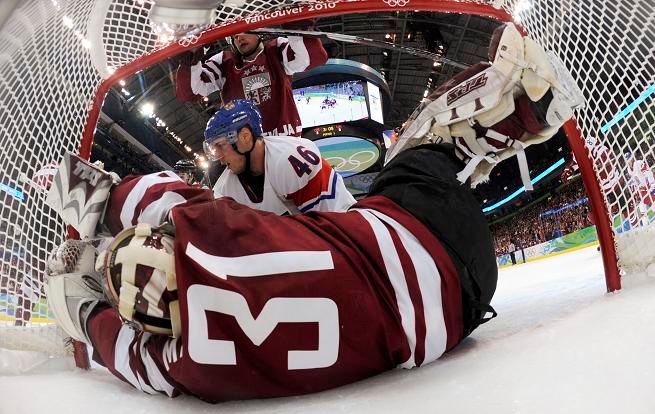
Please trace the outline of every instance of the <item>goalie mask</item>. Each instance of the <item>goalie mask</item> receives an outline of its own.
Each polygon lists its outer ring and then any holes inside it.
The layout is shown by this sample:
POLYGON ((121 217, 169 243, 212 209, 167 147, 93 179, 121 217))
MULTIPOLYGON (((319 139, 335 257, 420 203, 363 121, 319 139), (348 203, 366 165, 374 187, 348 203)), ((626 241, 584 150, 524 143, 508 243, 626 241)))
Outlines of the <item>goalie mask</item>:
POLYGON ((135 227, 129 228, 118 234, 107 250, 98 259, 98 266, 102 273, 103 287, 111 305, 117 308, 123 321, 139 330, 179 337, 181 330, 173 251, 174 238, 172 232, 161 227, 153 229, 149 224, 141 223, 135 227))

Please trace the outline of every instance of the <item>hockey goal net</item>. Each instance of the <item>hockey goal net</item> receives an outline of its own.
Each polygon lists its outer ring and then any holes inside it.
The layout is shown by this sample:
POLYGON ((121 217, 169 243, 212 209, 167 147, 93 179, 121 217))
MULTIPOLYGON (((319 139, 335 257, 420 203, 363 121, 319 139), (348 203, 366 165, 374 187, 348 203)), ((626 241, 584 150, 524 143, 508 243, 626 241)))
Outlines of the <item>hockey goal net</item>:
POLYGON ((381 11, 396 12, 420 10, 481 15, 504 21, 514 20, 541 45, 556 52, 570 69, 586 96, 587 105, 577 113, 576 120, 566 125, 567 135, 582 170, 584 182, 592 204, 602 245, 608 290, 620 288, 619 266, 647 265, 652 259, 652 250, 644 253, 652 227, 651 192, 642 191, 632 175, 629 158, 643 161, 647 168, 654 166, 655 86, 655 7, 652 0, 615 1, 595 0, 359 0, 339 1, 249 0, 237 8, 228 1, 217 9, 216 25, 202 35, 165 46, 159 43, 147 19, 152 0, 27 0, 17 3, 0 32, 0 194, 0 347, 24 349, 35 348, 54 354, 64 353, 63 337, 54 324, 43 290, 43 273, 48 253, 66 237, 66 228, 45 204, 37 171, 51 163, 56 163, 67 150, 89 156, 100 106, 109 87, 124 76, 189 48, 250 29, 280 24, 286 21, 348 13, 381 11))

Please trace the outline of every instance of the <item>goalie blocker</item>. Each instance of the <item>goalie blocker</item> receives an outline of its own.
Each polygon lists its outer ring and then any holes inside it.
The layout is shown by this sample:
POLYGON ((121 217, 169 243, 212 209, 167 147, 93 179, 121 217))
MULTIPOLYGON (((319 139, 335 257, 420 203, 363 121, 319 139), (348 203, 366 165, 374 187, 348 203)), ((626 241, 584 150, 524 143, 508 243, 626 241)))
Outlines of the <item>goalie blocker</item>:
MULTIPOLYGON (((491 237, 478 203, 461 180, 481 181, 496 163, 546 136, 515 129, 511 139, 499 142, 495 156, 473 152, 465 157, 463 149, 488 144, 489 131, 465 145, 467 137, 453 134, 453 125, 438 123, 439 105, 427 104, 406 128, 401 142, 390 151, 389 161, 372 185, 371 194, 343 213, 317 213, 280 217, 250 209, 229 199, 212 200, 210 191, 197 188, 181 190, 163 174, 126 178, 112 192, 105 217, 114 235, 137 223, 160 224, 143 215, 155 204, 160 217, 171 217, 176 227, 172 251, 167 240, 172 232, 142 226, 124 233, 102 261, 107 300, 114 306, 96 305, 90 313, 75 305, 75 298, 85 294, 58 289, 49 299, 60 309, 69 309, 72 334, 80 332, 95 348, 95 358, 119 378, 148 393, 191 394, 208 401, 285 396, 313 392, 353 382, 395 367, 411 368, 431 362, 452 348, 494 313, 489 304, 495 290, 497 275, 491 237), (170 193, 184 194, 185 203, 166 204, 170 193), (124 270, 118 256, 132 257, 124 270), (411 147, 435 141, 440 144, 411 147)), ((499 111, 527 125, 541 106, 515 106, 510 112, 505 105, 499 111)), ((526 87, 507 83, 502 89, 519 99, 526 87)), ((502 39, 517 39, 506 26, 499 44, 505 49, 502 39)), ((474 126, 484 118, 471 116, 464 121, 474 126)), ((513 55, 512 67, 527 63, 513 55)), ((559 80, 552 78, 542 100, 559 80)), ((536 74, 545 72, 537 65, 532 65, 536 74)), ((474 113, 477 99, 473 99, 470 113, 474 113)), ((87 291, 90 301, 97 298, 87 291)), ((496 127, 502 120, 488 124, 496 127)))

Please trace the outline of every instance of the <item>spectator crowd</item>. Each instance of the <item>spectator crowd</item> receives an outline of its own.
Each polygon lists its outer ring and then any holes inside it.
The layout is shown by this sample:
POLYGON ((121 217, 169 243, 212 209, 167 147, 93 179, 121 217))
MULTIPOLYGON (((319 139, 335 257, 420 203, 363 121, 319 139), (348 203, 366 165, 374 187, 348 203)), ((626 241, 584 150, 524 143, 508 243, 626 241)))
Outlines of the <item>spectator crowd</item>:
POLYGON ((510 243, 514 244, 516 249, 526 248, 576 231, 592 225, 589 216, 590 211, 588 201, 578 202, 587 197, 581 180, 577 180, 569 185, 560 188, 540 202, 530 205, 517 213, 491 225, 490 227, 494 240, 495 252, 497 256, 510 253, 510 243))

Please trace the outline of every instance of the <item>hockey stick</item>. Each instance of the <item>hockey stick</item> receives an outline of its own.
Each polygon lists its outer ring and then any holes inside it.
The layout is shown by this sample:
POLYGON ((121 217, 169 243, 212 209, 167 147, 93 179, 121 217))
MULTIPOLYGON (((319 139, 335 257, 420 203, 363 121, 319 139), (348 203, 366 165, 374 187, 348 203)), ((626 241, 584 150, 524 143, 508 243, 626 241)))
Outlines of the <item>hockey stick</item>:
POLYGON ((393 43, 356 36, 337 33, 297 30, 291 30, 270 28, 254 29, 248 33, 279 36, 297 36, 324 39, 328 39, 336 41, 355 44, 402 52, 407 54, 453 66, 458 68, 465 69, 471 66, 444 57, 438 54, 411 47, 398 45, 393 43))

